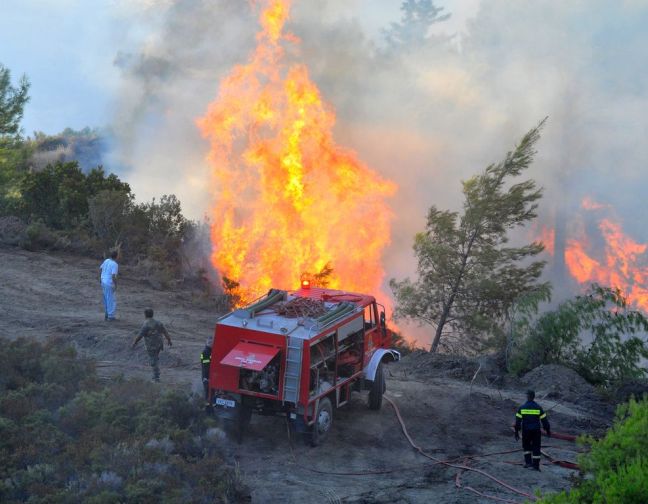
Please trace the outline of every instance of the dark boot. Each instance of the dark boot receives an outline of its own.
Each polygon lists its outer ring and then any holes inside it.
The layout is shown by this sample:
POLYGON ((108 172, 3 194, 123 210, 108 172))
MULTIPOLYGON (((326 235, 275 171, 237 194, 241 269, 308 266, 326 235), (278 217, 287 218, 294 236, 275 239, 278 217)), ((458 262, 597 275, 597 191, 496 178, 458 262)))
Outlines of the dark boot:
POLYGON ((537 471, 540 471, 540 458, 533 458, 533 469, 537 471))
POLYGON ((531 468, 532 466, 532 457, 530 452, 524 454, 525 462, 524 468, 531 468))

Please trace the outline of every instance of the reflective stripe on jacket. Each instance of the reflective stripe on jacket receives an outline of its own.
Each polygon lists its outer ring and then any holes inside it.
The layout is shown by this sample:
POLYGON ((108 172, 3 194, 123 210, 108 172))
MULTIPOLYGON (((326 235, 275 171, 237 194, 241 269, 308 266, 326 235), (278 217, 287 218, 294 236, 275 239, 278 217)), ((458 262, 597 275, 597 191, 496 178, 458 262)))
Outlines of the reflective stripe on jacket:
POLYGON ((526 401, 518 410, 516 414, 516 431, 522 429, 523 431, 536 430, 540 430, 541 426, 541 422, 543 428, 548 431, 550 429, 547 415, 539 405, 534 401, 526 401))

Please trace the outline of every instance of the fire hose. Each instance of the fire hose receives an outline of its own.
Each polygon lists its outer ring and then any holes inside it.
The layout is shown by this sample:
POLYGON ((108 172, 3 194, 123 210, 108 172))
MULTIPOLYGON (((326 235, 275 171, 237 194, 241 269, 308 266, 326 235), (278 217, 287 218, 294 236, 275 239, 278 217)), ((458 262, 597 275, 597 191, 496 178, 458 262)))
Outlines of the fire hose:
MULTIPOLYGON (((421 455, 433 461, 433 465, 440 464, 459 469, 455 479, 455 487, 468 490, 482 497, 502 502, 517 504, 516 501, 482 493, 474 488, 461 484, 461 472, 470 471, 480 474, 502 486, 510 491, 536 501, 537 497, 514 487, 482 470, 466 465, 468 460, 487 456, 514 453, 520 451, 519 449, 508 450, 477 455, 470 455, 453 459, 443 460, 427 453, 413 441, 407 430, 399 409, 393 400, 385 394, 383 397, 392 405, 403 432, 411 446, 421 455), (462 465, 454 462, 461 460, 465 461, 462 465)), ((357 476, 387 474, 411 469, 420 466, 411 466, 380 470, 358 471, 326 471, 304 466, 309 472, 340 476, 357 476)), ((579 466, 572 462, 561 460, 556 460, 544 451, 540 452, 553 464, 566 468, 578 470, 579 466)), ((555 432, 551 437, 568 441, 575 441, 577 436, 555 432)), ((286 418, 286 424, 290 449, 294 461, 297 462, 292 446, 289 423, 286 418)))
MULTIPOLYGON (((387 395, 382 396, 391 404, 394 409, 402 430, 410 445, 419 453, 423 456, 441 464, 461 470, 475 472, 484 476, 512 492, 525 497, 533 501, 537 500, 537 497, 529 493, 514 487, 486 472, 480 469, 470 467, 466 465, 456 464, 444 461, 433 456, 427 453, 419 446, 412 439, 408 432, 402 417, 400 411, 394 401, 390 399, 387 395)), ((485 497, 492 497, 482 494, 480 494, 485 497)), ((472 489, 472 491, 477 492, 476 490, 472 489)), ((507 501, 511 502, 515 501, 507 501)))
MULTIPOLYGON (((552 464, 565 468, 579 471, 580 467, 577 463, 569 461, 556 459, 554 458, 545 451, 541 449, 541 454, 552 464)), ((551 432, 551 438, 553 438, 573 442, 575 442, 578 436, 570 434, 557 432, 551 432)))

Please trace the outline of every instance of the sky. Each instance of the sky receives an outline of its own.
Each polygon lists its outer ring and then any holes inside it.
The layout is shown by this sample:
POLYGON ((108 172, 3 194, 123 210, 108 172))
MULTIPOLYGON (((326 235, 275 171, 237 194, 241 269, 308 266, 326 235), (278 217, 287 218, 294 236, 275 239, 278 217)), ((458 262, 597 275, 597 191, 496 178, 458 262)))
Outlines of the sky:
MULTIPOLYGON (((3 0, 0 10, 0 62, 10 69, 14 78, 25 73, 31 81, 31 101, 25 112, 23 123, 24 132, 29 135, 36 131, 54 134, 66 128, 102 127, 111 124, 115 98, 119 93, 122 73, 115 63, 118 53, 143 44, 153 39, 160 24, 161 12, 173 2, 149 0, 3 0)), ((380 29, 399 18, 399 3, 395 0, 358 0, 351 2, 335 1, 331 19, 357 17, 371 36, 379 37, 380 29)), ((475 13, 479 0, 454 0, 442 4, 454 14, 444 28, 450 33, 464 29, 466 19, 475 13)))

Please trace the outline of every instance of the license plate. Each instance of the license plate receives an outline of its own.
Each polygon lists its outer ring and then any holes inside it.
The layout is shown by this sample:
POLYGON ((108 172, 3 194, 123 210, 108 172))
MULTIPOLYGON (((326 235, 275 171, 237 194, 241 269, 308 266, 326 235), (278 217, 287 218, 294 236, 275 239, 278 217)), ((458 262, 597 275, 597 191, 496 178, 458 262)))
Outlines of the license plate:
POLYGON ((218 405, 230 408, 235 408, 236 404, 234 400, 225 399, 221 398, 216 398, 215 404, 218 405))

